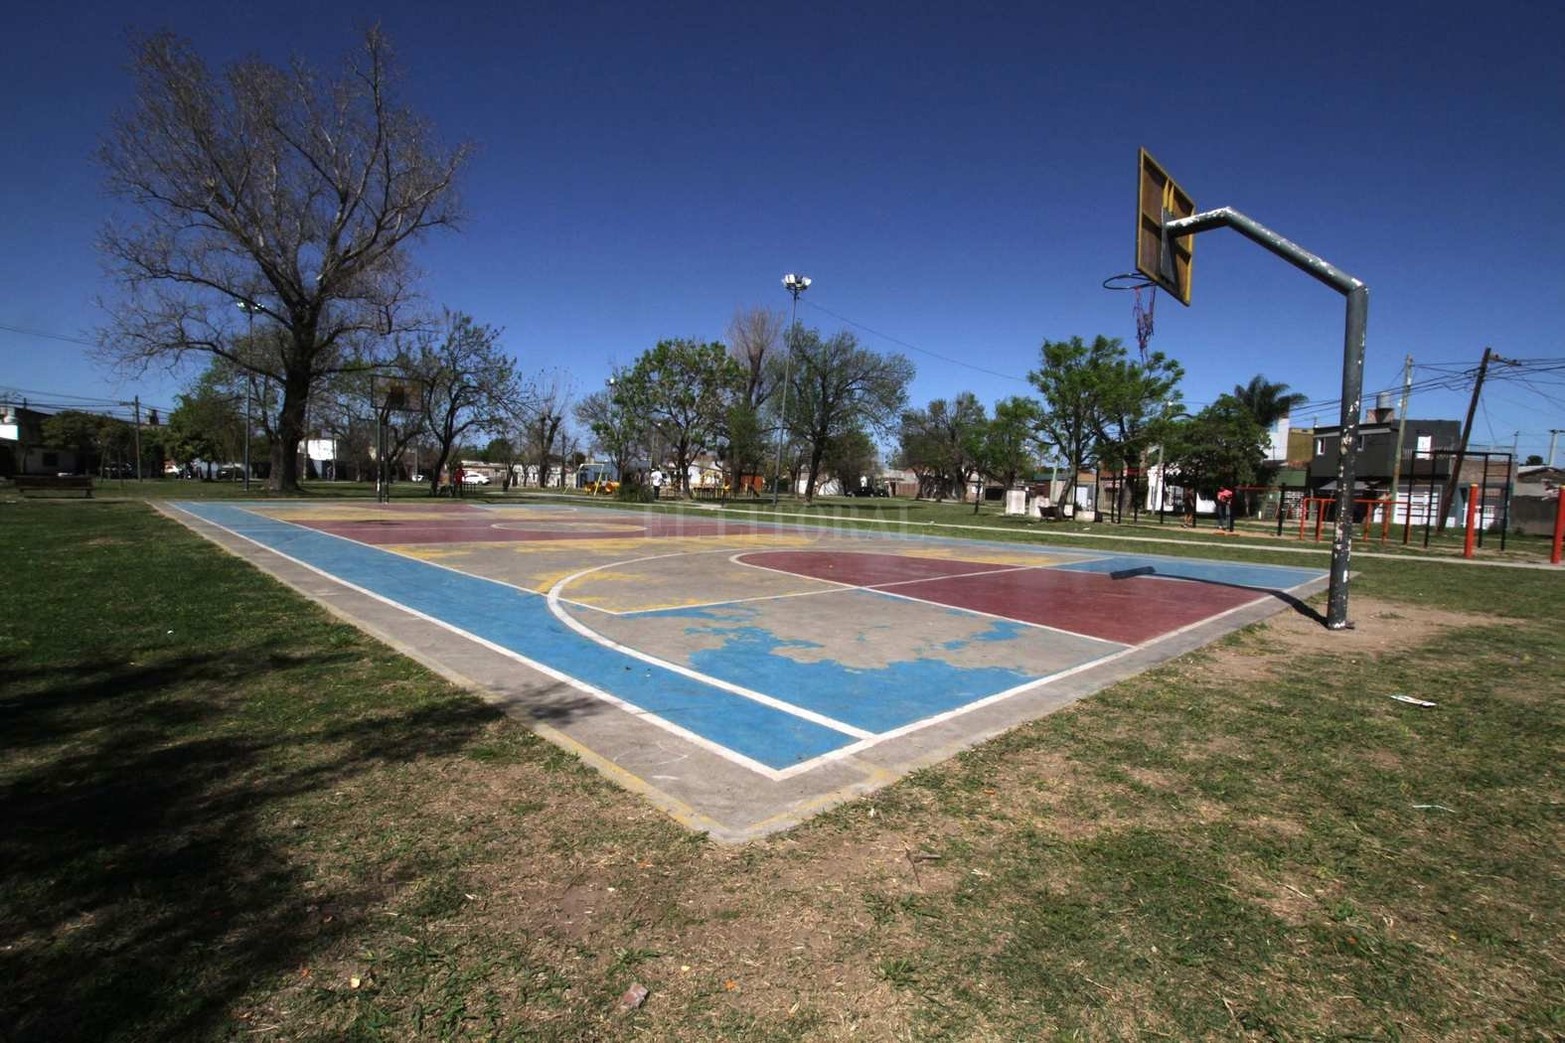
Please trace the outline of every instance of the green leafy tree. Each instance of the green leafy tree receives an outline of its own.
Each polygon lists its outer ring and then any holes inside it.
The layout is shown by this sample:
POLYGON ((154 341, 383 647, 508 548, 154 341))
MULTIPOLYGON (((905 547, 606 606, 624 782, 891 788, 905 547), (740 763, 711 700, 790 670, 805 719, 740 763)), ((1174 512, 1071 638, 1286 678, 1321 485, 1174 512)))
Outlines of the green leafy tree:
POLYGON ((280 394, 269 484, 276 490, 298 489, 297 447, 304 434, 306 404, 322 379, 369 365, 383 339, 412 329, 410 245, 429 231, 453 225, 458 215, 451 189, 466 150, 442 150, 426 122, 398 101, 388 42, 376 28, 336 78, 320 76, 299 59, 284 69, 250 58, 215 76, 187 42, 165 33, 140 41, 132 64, 138 90, 131 108, 117 119, 99 152, 110 189, 136 212, 136 223, 107 227, 100 248, 126 288, 110 328, 99 337, 111 358, 134 367, 207 353, 250 370, 280 394), (275 353, 246 352, 238 346, 251 330, 274 333, 275 353))
POLYGON ((151 408, 144 420, 141 441, 141 457, 139 474, 145 477, 153 477, 161 475, 163 463, 167 456, 164 434, 165 429, 159 412, 156 408, 151 408))
POLYGON ((1165 434, 1164 451, 1171 480, 1211 498, 1222 484, 1234 487, 1253 483, 1264 461, 1267 434, 1246 405, 1234 396, 1225 394, 1192 418, 1169 422, 1160 432, 1165 434))
POLYGON ((1069 467, 1062 499, 1070 500, 1078 473, 1090 462, 1122 467, 1138 461, 1146 446, 1145 428, 1149 418, 1158 414, 1183 375, 1178 364, 1155 352, 1145 363, 1132 361, 1120 340, 1099 335, 1088 345, 1079 336, 1062 342, 1045 341, 1040 349, 1041 366, 1028 377, 1041 393, 1045 412, 1040 427, 1048 441, 1063 454, 1069 467))
POLYGON ((768 447, 760 416, 757 410, 743 401, 738 401, 730 408, 726 422, 727 444, 724 456, 729 487, 736 492, 747 484, 746 479, 752 476, 760 477, 766 474, 766 455, 768 447))
POLYGON ((104 461, 111 456, 126 460, 132 451, 133 427, 123 421, 97 414, 74 410, 66 410, 43 419, 40 432, 43 442, 48 446, 72 451, 77 457, 79 468, 87 474, 100 469, 104 461))
POLYGON ((243 408, 213 378, 213 374, 210 369, 188 392, 176 395, 176 407, 169 415, 167 427, 169 444, 176 458, 185 463, 204 460, 210 478, 213 463, 234 461, 242 454, 243 438, 243 408))
POLYGON ((520 460, 520 454, 513 439, 505 436, 491 438, 479 457, 489 463, 500 466, 503 470, 502 489, 507 491, 511 488, 516 466, 520 460))
POLYGON ((860 347, 855 337, 846 330, 824 340, 816 330, 794 330, 790 338, 792 351, 791 384, 788 394, 786 427, 804 443, 809 457, 805 499, 812 502, 830 440, 854 429, 883 430, 896 418, 906 402, 907 388, 915 373, 913 364, 902 355, 881 355, 860 347))
POLYGON ((704 343, 689 339, 664 340, 641 355, 624 375, 622 394, 633 412, 646 418, 672 453, 675 488, 687 493, 689 465, 700 451, 719 447, 732 404, 743 386, 744 375, 740 365, 720 342, 704 343))
POLYGON ((1040 349, 1041 367, 1029 374, 1029 379, 1040 391, 1045 412, 1040 426, 1065 459, 1068 469, 1061 500, 1069 502, 1077 475, 1093 457, 1103 425, 1104 410, 1100 388, 1103 369, 1124 356, 1124 349, 1118 340, 1097 336, 1089 346, 1079 336, 1067 341, 1044 341, 1040 349))
POLYGON ((917 497, 944 496, 945 459, 937 424, 930 415, 930 407, 934 406, 933 401, 930 406, 905 411, 901 414, 897 437, 896 465, 912 471, 918 480, 917 497))
POLYGON ((1038 467, 1039 447, 1039 431, 1043 413, 1038 401, 1024 396, 1011 396, 996 403, 993 417, 985 430, 981 460, 984 473, 1007 488, 1015 487, 1021 477, 1032 473, 1038 467))
POLYGON ((1287 383, 1271 383, 1260 374, 1255 374, 1246 385, 1236 385, 1232 394, 1250 413, 1261 427, 1269 430, 1279 420, 1309 401, 1303 393, 1289 392, 1287 383))
POLYGON ((578 402, 574 408, 575 420, 590 433, 594 451, 608 458, 623 488, 628 487, 632 465, 643 448, 643 435, 649 425, 645 417, 636 411, 635 404, 625 392, 626 370, 616 368, 605 389, 588 395, 578 402))
POLYGON ((968 482, 982 471, 985 433, 989 422, 984 407, 971 392, 963 391, 952 400, 935 399, 922 409, 905 411, 900 419, 899 440, 902 462, 920 476, 920 496, 927 491, 939 500, 947 496, 963 499, 968 482))
POLYGON ((842 492, 848 493, 859 486, 861 478, 870 483, 876 482, 878 478, 878 450, 871 436, 861 428, 852 428, 830 439, 824 459, 825 470, 838 480, 842 492))
MULTIPOLYGON (((1103 368, 1101 396, 1103 423, 1100 433, 1099 458, 1102 465, 1122 473, 1132 468, 1139 470, 1152 444, 1150 429, 1156 420, 1178 404, 1177 386, 1183 377, 1182 366, 1158 352, 1154 352, 1142 361, 1134 361, 1128 355, 1103 368)), ((1117 486, 1119 499, 1116 505, 1116 514, 1122 513, 1138 494, 1138 481, 1120 481, 1117 486)))
POLYGON ((274 436, 276 395, 267 393, 265 386, 249 371, 223 358, 213 357, 185 393, 186 411, 177 425, 170 414, 171 434, 185 441, 170 440, 165 448, 175 459, 182 462, 194 459, 236 461, 243 458, 247 397, 251 427, 250 454, 252 462, 266 459, 274 436), (191 452, 193 444, 201 447, 199 452, 191 452))

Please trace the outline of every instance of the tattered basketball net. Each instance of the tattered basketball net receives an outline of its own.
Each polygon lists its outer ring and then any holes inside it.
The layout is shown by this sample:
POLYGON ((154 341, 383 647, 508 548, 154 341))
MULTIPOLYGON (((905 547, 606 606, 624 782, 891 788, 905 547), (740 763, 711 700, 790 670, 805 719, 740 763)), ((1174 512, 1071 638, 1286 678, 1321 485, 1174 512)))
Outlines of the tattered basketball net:
POLYGON ((1147 347, 1154 331, 1157 285, 1141 273, 1132 272, 1113 276, 1103 281, 1104 288, 1114 290, 1130 290, 1134 291, 1133 313, 1136 330, 1136 338, 1142 364, 1147 363, 1147 347))
POLYGON ((1147 347, 1154 330, 1154 318, 1157 287, 1150 285, 1135 288, 1133 310, 1136 323, 1136 337, 1142 364, 1147 363, 1147 347), (1147 295, 1143 304, 1143 290, 1147 295))

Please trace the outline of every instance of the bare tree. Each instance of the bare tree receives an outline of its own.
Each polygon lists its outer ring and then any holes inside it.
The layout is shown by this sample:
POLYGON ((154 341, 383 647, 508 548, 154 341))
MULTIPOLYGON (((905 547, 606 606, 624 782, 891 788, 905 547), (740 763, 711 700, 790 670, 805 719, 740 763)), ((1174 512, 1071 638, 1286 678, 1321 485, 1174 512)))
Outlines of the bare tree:
POLYGON ((100 337, 109 358, 132 367, 204 353, 228 359, 282 389, 270 484, 275 491, 298 488, 297 451, 310 392, 322 378, 370 366, 370 355, 390 336, 409 330, 410 269, 405 248, 425 231, 454 225, 457 215, 452 185, 467 150, 439 148, 427 124, 395 100, 390 45, 376 28, 335 79, 326 80, 297 59, 286 69, 247 59, 215 77, 187 42, 165 33, 141 42, 133 59, 138 91, 131 109, 117 118, 99 153, 110 190, 139 210, 139 222, 105 228, 99 246, 128 293, 113 305, 111 327, 100 337), (241 351, 241 341, 271 343, 271 352, 241 351), (275 328, 277 337, 246 336, 275 328))
POLYGON ((905 403, 907 387, 916 373, 913 364, 901 354, 883 356, 861 347, 854 335, 844 330, 825 340, 814 330, 794 330, 792 375, 788 399, 787 426, 808 446, 808 476, 805 499, 811 501, 821 476, 821 465, 831 439, 856 428, 882 431, 895 420, 905 403))
POLYGON ((622 482, 630 481, 630 468, 638 453, 643 451, 643 436, 650 422, 636 409, 624 390, 626 370, 616 368, 607 388, 589 394, 576 404, 573 411, 575 420, 590 432, 592 448, 608 457, 614 468, 616 478, 622 482))
POLYGON ((557 371, 549 376, 540 378, 529 408, 525 413, 529 436, 527 443, 535 445, 538 455, 538 484, 541 489, 547 485, 549 457, 571 405, 573 391, 568 379, 557 371))
POLYGON ((498 347, 499 330, 478 324, 465 314, 446 312, 443 332, 437 335, 425 335, 412 356, 411 367, 416 379, 424 421, 436 444, 436 459, 432 470, 431 495, 438 494, 439 479, 461 438, 473 432, 502 430, 506 422, 522 404, 526 394, 515 372, 515 361, 498 347))
POLYGON ((758 412, 780 385, 782 377, 782 337, 786 319, 782 312, 758 307, 738 310, 729 323, 727 334, 730 355, 738 362, 744 373, 743 404, 758 412))
POLYGON ((724 425, 726 440, 724 459, 727 485, 737 491, 762 475, 768 439, 763 424, 763 409, 783 382, 785 370, 783 350, 784 312, 758 307, 737 310, 730 322, 727 333, 730 355, 740 366, 742 383, 728 407, 724 425))

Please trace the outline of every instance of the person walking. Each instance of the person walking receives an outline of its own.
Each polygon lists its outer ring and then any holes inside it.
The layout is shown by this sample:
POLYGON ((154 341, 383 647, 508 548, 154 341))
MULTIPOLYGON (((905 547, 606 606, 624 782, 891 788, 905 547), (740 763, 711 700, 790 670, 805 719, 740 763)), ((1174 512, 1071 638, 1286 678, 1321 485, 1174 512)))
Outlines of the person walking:
POLYGON ((1216 496, 1217 506, 1217 522, 1219 531, 1234 532, 1234 524, 1233 501, 1234 493, 1231 488, 1224 486, 1219 489, 1216 496))

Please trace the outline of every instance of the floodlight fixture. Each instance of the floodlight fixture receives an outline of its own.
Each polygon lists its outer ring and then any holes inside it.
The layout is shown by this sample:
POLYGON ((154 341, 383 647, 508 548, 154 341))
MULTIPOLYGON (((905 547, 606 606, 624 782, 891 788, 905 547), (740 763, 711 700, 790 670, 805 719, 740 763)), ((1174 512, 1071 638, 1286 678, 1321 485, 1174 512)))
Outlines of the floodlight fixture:
POLYGON ((787 398, 788 386, 791 379, 791 361, 797 324, 797 306, 800 295, 809 288, 812 280, 807 276, 788 273, 783 277, 782 284, 792 297, 792 314, 788 335, 788 349, 785 354, 785 370, 782 388, 782 406, 780 411, 777 441, 777 461, 773 491, 773 507, 775 512, 779 500, 782 471, 783 446, 787 415, 787 398))

